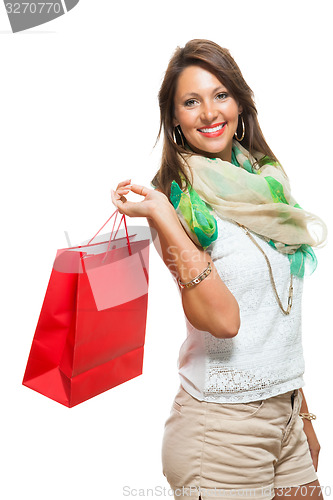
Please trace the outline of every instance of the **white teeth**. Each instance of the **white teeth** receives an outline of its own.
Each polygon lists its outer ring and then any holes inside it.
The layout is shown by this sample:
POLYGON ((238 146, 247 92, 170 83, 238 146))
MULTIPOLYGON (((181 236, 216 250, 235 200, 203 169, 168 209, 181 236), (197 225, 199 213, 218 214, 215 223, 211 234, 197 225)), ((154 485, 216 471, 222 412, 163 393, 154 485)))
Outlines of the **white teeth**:
POLYGON ((215 132, 219 130, 221 130, 224 125, 225 124, 222 124, 213 128, 205 128, 199 129, 200 132, 209 133, 215 132))

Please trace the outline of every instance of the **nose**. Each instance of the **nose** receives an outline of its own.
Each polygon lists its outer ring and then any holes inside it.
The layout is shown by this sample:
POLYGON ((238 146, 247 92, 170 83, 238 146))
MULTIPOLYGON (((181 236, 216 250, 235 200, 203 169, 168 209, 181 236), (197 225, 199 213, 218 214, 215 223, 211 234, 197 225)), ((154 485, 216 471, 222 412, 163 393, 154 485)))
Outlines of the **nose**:
POLYGON ((214 120, 218 115, 218 111, 214 102, 209 100, 210 101, 205 101, 203 104, 201 118, 203 122, 208 123, 212 123, 214 120))

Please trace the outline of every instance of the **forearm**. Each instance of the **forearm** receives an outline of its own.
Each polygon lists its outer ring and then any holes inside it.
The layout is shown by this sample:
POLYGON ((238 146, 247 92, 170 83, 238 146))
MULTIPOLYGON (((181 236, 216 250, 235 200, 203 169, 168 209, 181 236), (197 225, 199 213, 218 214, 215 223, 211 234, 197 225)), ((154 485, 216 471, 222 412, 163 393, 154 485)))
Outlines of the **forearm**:
POLYGON ((304 393, 302 389, 303 388, 300 388, 300 392, 301 392, 303 397, 301 407, 300 409, 300 413, 308 413, 308 408, 304 393))
MULTIPOLYGON (((301 406, 300 411, 300 413, 309 413, 308 407, 307 404, 303 390, 300 387, 300 390, 302 394, 303 397, 301 406)), ((303 424, 304 428, 313 428, 312 421, 304 418, 303 420, 303 424)))
POLYGON ((207 331, 219 338, 230 338, 237 334, 240 324, 239 309, 237 301, 219 276, 215 266, 211 260, 210 255, 202 249, 197 247, 184 230, 174 210, 173 209, 156 212, 149 222, 157 231, 162 252, 161 256, 176 280, 178 276, 183 283, 191 280, 204 270, 211 261, 212 271, 203 281, 193 287, 181 289, 183 307, 186 316, 192 325, 200 330, 207 331))

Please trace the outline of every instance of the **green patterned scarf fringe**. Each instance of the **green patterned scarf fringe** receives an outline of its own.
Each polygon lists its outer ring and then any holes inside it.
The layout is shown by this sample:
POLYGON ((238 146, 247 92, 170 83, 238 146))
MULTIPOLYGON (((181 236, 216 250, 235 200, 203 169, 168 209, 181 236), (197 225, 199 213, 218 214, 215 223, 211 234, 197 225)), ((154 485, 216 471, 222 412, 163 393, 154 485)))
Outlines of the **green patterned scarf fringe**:
MULTIPOLYGON (((197 240, 204 250, 212 244, 218 237, 218 232, 217 223, 212 211, 212 207, 200 198, 196 191, 190 186, 188 186, 187 192, 183 192, 176 181, 172 181, 171 188, 170 200, 180 218, 185 222, 192 233, 196 236, 197 240)), ((303 278, 305 274, 312 274, 317 266, 317 258, 311 246, 307 244, 303 244, 293 253, 287 254, 290 262, 291 273, 296 276, 303 278)), ((270 176, 264 177, 268 184, 273 203, 288 203, 284 195, 282 184, 270 176)), ((231 163, 236 166, 242 168, 255 175, 260 174, 260 171, 254 170, 249 160, 243 161, 241 166, 237 159, 242 153, 233 142, 231 163)), ((263 163, 277 164, 266 156, 263 163)), ((277 249, 275 243, 271 240, 267 241, 273 248, 277 249)), ((301 209, 297 202, 294 206, 301 209)), ((180 177, 184 180, 184 176, 180 177)))

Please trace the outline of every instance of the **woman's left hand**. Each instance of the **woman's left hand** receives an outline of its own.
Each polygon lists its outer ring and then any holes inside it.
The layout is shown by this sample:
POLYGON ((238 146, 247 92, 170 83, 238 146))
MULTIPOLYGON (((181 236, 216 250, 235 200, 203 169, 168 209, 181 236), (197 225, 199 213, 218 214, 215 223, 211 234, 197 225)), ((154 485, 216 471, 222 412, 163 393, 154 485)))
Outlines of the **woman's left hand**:
POLYGON ((317 473, 318 464, 318 460, 320 449, 321 448, 315 432, 311 421, 304 420, 303 425, 304 423, 303 429, 307 437, 307 439, 312 459, 315 470, 317 473))

